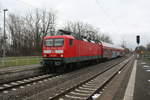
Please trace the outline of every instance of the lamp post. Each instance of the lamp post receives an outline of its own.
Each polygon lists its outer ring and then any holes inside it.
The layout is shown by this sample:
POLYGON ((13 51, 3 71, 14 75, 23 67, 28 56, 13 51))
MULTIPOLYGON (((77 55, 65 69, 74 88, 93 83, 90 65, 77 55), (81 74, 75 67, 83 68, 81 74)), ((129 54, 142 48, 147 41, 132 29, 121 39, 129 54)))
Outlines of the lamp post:
POLYGON ((5 23, 6 17, 5 19, 6 15, 5 17, 6 10, 7 11, 9 10, 7 9, 2 10, 4 11, 4 32, 3 45, 3 66, 4 64, 4 59, 6 55, 5 54, 6 41, 7 37, 6 36, 5 27, 5 23))

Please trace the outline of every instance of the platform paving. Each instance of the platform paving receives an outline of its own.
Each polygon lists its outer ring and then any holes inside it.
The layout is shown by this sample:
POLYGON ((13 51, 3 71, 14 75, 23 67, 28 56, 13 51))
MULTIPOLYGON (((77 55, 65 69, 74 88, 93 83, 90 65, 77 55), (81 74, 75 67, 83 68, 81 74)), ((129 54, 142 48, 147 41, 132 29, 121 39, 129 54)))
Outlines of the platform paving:
POLYGON ((150 100, 150 60, 143 60, 145 59, 141 60, 142 59, 138 60, 137 65, 137 70, 135 83, 134 94, 133 100, 150 100))
POLYGON ((133 97, 135 84, 136 73, 137 67, 137 60, 135 60, 132 71, 128 84, 125 92, 123 100, 133 100, 133 97))
POLYGON ((117 76, 117 78, 113 80, 115 81, 111 83, 98 99, 95 100, 150 100, 150 60, 141 59, 137 59, 133 62, 135 63, 132 65, 130 65, 134 67, 130 67, 130 69, 126 71, 120 73, 120 76, 117 76))

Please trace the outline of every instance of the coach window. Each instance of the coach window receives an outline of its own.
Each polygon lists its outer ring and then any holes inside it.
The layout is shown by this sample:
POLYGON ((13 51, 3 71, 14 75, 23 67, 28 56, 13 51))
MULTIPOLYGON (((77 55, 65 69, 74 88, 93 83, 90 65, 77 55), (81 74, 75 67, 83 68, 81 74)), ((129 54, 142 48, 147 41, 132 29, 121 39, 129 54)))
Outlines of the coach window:
POLYGON ((73 44, 73 39, 70 39, 69 41, 69 45, 72 46, 73 44))

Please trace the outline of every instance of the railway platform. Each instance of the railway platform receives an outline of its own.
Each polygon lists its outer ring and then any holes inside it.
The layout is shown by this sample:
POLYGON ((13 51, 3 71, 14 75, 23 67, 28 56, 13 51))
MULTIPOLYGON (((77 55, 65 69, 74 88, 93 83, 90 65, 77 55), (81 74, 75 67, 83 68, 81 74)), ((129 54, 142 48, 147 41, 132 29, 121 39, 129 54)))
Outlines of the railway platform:
POLYGON ((129 68, 127 68, 121 72, 120 73, 117 77, 112 80, 102 94, 95 100, 150 100, 150 58, 149 60, 143 59, 136 59, 133 63, 129 68))
POLYGON ((148 60, 138 60, 137 63, 137 72, 135 81, 135 85, 133 97, 133 100, 150 100, 150 59, 148 60))

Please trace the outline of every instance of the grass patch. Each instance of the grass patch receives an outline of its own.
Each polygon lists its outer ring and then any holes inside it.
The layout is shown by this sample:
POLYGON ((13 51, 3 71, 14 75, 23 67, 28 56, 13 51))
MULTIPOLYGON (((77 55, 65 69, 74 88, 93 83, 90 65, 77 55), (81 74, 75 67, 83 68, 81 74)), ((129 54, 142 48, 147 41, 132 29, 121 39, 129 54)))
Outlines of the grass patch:
POLYGON ((0 68, 8 67, 13 66, 21 66, 26 65, 39 64, 41 60, 41 57, 8 57, 4 59, 1 58, 0 61, 0 68))

